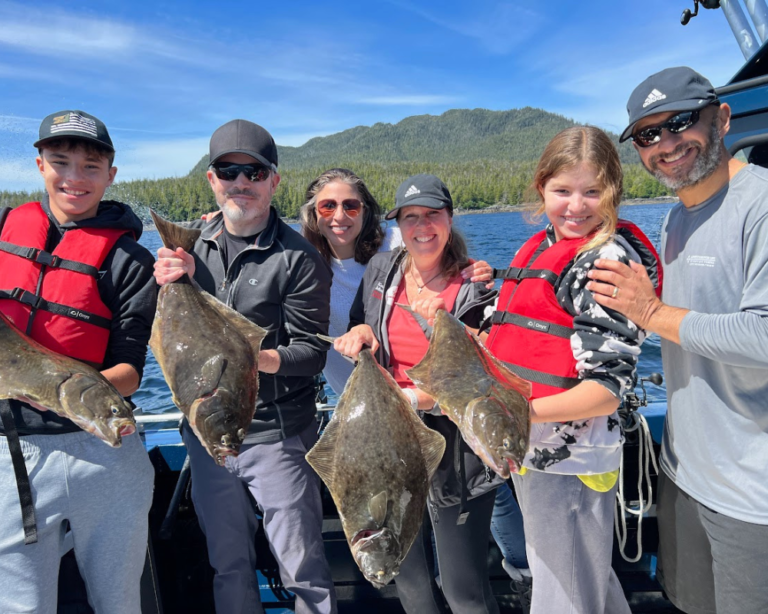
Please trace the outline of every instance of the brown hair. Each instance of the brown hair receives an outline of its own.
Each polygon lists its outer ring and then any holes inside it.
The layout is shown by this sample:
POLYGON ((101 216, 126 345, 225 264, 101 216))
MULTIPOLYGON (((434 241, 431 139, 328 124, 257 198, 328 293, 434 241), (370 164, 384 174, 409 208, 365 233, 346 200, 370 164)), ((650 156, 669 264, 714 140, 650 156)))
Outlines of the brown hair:
MULTIPOLYGON (((458 273, 469 265, 468 249, 462 234, 451 223, 451 228, 449 236, 441 258, 441 271, 444 278, 449 280, 460 274, 458 273)), ((412 265, 411 255, 407 254, 402 265, 405 271, 412 265)), ((452 212, 450 208, 445 208, 451 218, 453 217, 452 212)), ((397 219, 399 223, 399 213, 397 219)))
POLYGON ((579 254, 607 242, 617 229, 618 211, 623 189, 623 173, 618 152, 614 144, 604 131, 592 126, 575 126, 559 132, 546 146, 535 171, 531 189, 538 197, 535 215, 540 216, 545 213, 545 207, 541 193, 547 181, 559 173, 572 169, 582 163, 587 163, 594 168, 600 188, 600 200, 598 212, 602 222, 593 238, 580 249, 579 254))
POLYGON ((107 148, 89 140, 67 137, 60 137, 46 140, 38 146, 38 152, 41 156, 45 149, 52 150, 56 150, 68 152, 79 149, 87 155, 100 158, 106 158, 111 169, 114 161, 115 153, 107 148))
POLYGON ((316 210, 317 194, 327 185, 336 181, 345 183, 355 188, 363 204, 363 224, 355 243, 355 251, 354 258, 357 263, 366 264, 377 253, 384 241, 385 233, 380 220, 382 211, 378 203, 361 178, 351 171, 343 168, 333 168, 324 172, 312 181, 307 189, 305 198, 306 202, 301 209, 301 231, 303 235, 329 263, 333 254, 330 245, 318 227, 316 210))

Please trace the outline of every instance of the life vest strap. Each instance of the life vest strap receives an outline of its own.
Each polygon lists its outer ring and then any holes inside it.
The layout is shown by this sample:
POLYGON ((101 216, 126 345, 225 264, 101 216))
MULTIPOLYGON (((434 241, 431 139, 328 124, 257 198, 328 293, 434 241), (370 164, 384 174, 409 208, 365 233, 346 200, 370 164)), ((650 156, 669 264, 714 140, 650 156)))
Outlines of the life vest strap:
POLYGON ((493 269, 493 279, 512 280, 520 281, 524 279, 542 279, 554 286, 559 276, 552 271, 545 269, 533 269, 514 267, 510 267, 506 269, 493 269))
POLYGON ((516 365, 508 362, 503 363, 517 375, 528 381, 544 385, 562 389, 571 389, 578 385, 582 380, 578 378, 570 377, 557 376, 516 365))
POLYGON ((0 290, 0 299, 6 299, 15 300, 30 307, 35 310, 42 310, 72 319, 92 324, 98 327, 107 329, 111 329, 111 320, 107 318, 79 309, 45 300, 40 296, 18 287, 10 291, 0 290))
POLYGON ((575 333, 573 328, 504 311, 494 311, 491 321, 492 325, 509 324, 567 339, 569 339, 575 333))
POLYGON ((10 401, 0 402, 0 414, 8 446, 16 480, 22 517, 25 544, 33 544, 38 541, 36 519, 33 496, 31 490, 30 481, 12 411, 10 405, 10 401))
POLYGON ((37 248, 20 246, 4 241, 0 241, 0 251, 6 252, 48 267, 64 269, 85 274, 94 278, 98 278, 99 273, 98 268, 87 264, 75 261, 64 259, 37 248))

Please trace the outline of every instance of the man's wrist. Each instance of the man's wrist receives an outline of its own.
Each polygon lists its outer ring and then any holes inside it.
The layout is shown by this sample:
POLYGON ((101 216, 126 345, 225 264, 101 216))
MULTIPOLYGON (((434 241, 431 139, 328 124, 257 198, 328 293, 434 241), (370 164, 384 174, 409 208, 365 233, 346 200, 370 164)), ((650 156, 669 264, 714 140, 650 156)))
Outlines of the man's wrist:
POLYGON ((408 388, 403 388, 402 391, 405 395, 409 402, 413 410, 418 410, 418 398, 414 389, 408 388))

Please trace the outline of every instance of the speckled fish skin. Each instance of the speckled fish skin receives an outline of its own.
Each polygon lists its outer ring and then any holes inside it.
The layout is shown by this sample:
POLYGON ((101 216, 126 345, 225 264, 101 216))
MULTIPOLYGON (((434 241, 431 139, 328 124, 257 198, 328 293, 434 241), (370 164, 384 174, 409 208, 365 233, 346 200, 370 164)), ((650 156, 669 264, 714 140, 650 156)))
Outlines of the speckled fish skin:
POLYGON ((528 446, 530 434, 530 413, 528 399, 531 393, 530 383, 518 377, 491 355, 476 335, 466 329, 455 317, 444 310, 438 310, 428 350, 422 361, 406 372, 418 388, 435 398, 444 414, 458 426, 464 440, 489 468, 505 479, 521 467, 528 446))
POLYGON ((99 372, 85 363, 49 350, 17 329, 5 315, 0 314, 0 399, 20 399, 30 401, 47 408, 62 417, 70 419, 82 429, 89 432, 113 447, 119 447, 123 436, 135 432, 136 428, 131 406, 99 372))
MULTIPOLYGON (((150 346, 172 392, 174 402, 187 418, 192 429, 216 463, 223 466, 226 456, 238 454, 255 411, 258 389, 258 353, 265 331, 209 294, 194 287, 185 274, 179 281, 164 285, 159 292, 150 346)), ((189 253, 201 232, 176 225, 151 212, 165 246, 174 249, 179 246, 189 253)))
POLYGON ((305 457, 326 484, 336 504, 346 537, 354 558, 364 576, 377 588, 382 588, 395 577, 421 526, 431 478, 445 450, 445 438, 424 425, 411 408, 409 402, 389 373, 379 366, 368 349, 364 349, 339 401, 331 421, 319 440, 305 457))

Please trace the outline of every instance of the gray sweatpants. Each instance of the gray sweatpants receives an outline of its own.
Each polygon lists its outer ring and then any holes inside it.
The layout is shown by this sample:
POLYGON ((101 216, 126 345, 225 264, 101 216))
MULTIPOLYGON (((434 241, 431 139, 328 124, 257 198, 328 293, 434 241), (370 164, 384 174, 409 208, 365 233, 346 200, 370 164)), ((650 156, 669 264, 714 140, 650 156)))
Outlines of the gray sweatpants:
POLYGON ((744 522, 716 512, 703 505, 678 488, 665 473, 661 472, 658 482, 657 510, 659 530, 659 550, 658 577, 669 597, 676 607, 690 614, 755 614, 768 612, 768 572, 765 559, 768 552, 768 526, 744 522))
POLYGON ((279 567, 282 584, 296 596, 295 610, 296 614, 331 614, 336 612, 336 597, 329 567, 325 557, 322 538, 322 508, 318 477, 303 457, 317 439, 317 425, 315 421, 301 434, 276 443, 245 446, 237 457, 227 457, 226 468, 218 467, 186 423, 181 432, 190 458, 192 481, 192 498, 199 521, 206 538, 210 563, 216 573, 214 579, 214 598, 217 612, 221 614, 264 614, 255 577, 256 557, 254 543, 257 521, 245 488, 250 490, 263 512, 264 529, 279 567))
POLYGON ((147 515, 151 506, 154 481, 154 470, 138 435, 125 436, 121 448, 113 448, 86 432, 21 437, 21 445, 30 479, 37 521, 38 543, 25 545, 18 494, 6 438, 0 436, 0 613, 5 614, 54 614, 57 610, 57 581, 61 557, 73 542, 79 568, 85 583, 90 604, 97 614, 140 614, 140 582, 147 550, 147 515), (72 533, 65 533, 68 523, 72 533))
POLYGON ((530 470, 523 476, 513 474, 512 479, 524 519, 527 556, 533 579, 531 614, 630 614, 630 609, 616 575, 611 566, 613 539, 614 502, 616 487, 605 493, 596 492, 585 485, 577 476, 561 475, 530 470))

